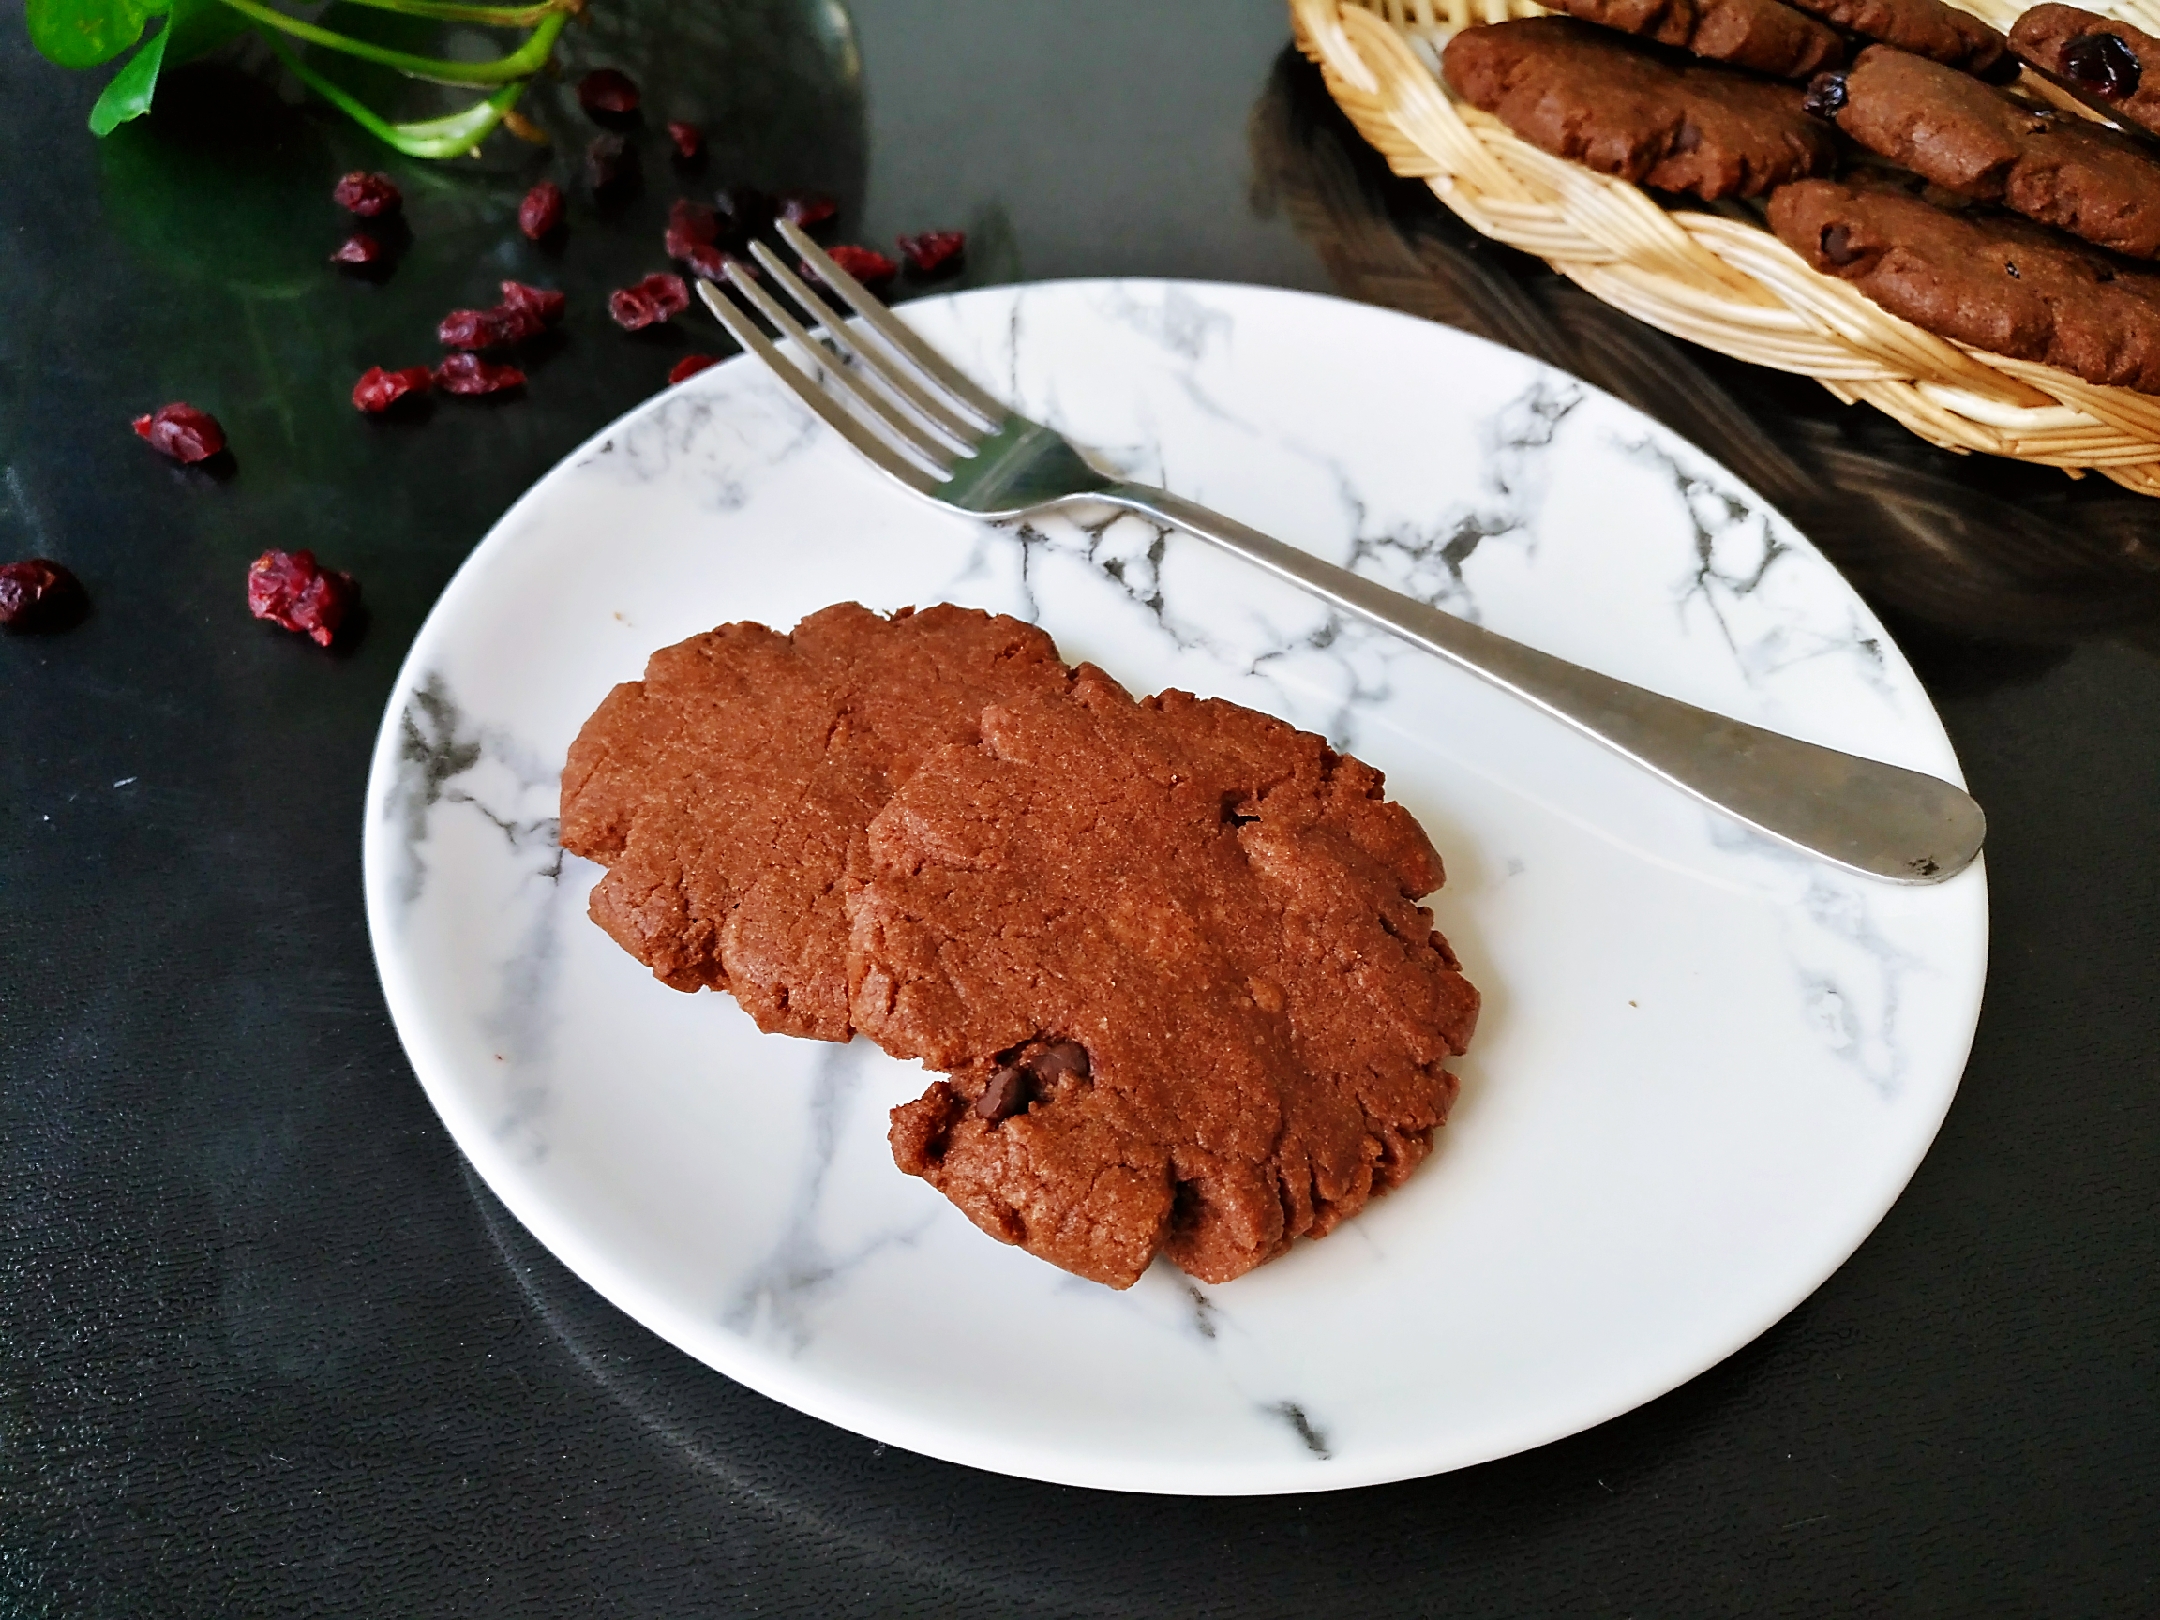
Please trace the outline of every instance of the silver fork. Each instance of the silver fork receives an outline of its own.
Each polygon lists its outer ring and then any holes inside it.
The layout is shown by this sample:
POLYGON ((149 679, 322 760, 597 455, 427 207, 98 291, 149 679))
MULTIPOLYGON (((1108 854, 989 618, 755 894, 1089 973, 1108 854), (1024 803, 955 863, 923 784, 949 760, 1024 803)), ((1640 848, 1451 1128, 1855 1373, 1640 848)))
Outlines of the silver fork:
POLYGON ((765 243, 751 249, 766 273, 824 333, 822 345, 742 264, 725 268, 735 291, 790 341, 813 369, 797 366, 715 282, 701 281, 699 293, 730 334, 881 471, 940 506, 981 519, 1005 521, 1078 507, 1121 508, 1215 544, 1494 684, 1601 742, 1674 786, 1779 841, 1865 874, 1903 883, 1934 883, 1958 873, 1976 857, 1986 834, 1983 812, 1970 795, 1934 777, 1786 737, 1584 669, 1409 598, 1172 493, 1097 472, 1065 438, 988 396, 909 329, 789 221, 778 226, 787 243, 861 322, 850 326, 765 243))

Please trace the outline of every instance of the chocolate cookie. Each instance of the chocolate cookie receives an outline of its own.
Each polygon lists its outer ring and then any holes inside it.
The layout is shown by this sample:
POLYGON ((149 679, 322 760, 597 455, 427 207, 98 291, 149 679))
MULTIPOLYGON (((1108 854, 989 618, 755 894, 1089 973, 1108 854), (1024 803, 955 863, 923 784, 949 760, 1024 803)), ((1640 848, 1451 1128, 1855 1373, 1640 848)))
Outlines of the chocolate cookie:
POLYGON ((586 723, 569 752, 562 783, 562 847, 610 866, 589 901, 593 919, 665 982, 684 991, 706 986, 732 991, 764 1030, 846 1040, 845 911, 839 887, 850 845, 926 752, 974 737, 983 707, 1032 691, 1064 691, 1070 677, 1048 636, 1014 619, 944 605, 885 618, 853 603, 815 613, 785 636, 757 624, 729 624, 654 654, 641 681, 617 685, 586 723))
POLYGON ((1991 353, 2050 364, 2089 381, 2160 395, 2160 274, 2136 269, 2018 218, 1992 213, 1951 213, 1895 189, 1807 180, 1774 193, 1767 209, 1773 230, 1815 269, 1850 281, 1873 302, 1931 332, 1991 353))
POLYGON ((1809 87, 1809 104, 1864 147, 1960 195, 1996 203, 2119 252, 2142 258, 2160 255, 2160 157, 2139 142, 2070 114, 2020 101, 1939 63, 1881 45, 1864 50, 1847 73, 1820 75, 1809 87))
POLYGON ((1779 77, 1804 79, 1845 59, 1842 39, 1826 26, 1778 0, 1553 0, 1553 8, 1579 19, 1687 51, 1696 56, 1779 77))
POLYGON ((1759 194, 1778 184, 1828 168, 1836 149, 1829 132, 1802 111, 1800 90, 1712 66, 1691 64, 1619 35, 1566 18, 1544 17, 1471 28, 1449 40, 1442 57, 1447 81, 1470 103, 1496 115, 1524 140, 1598 171, 1661 189, 1689 192, 1705 200, 1759 194))
POLYGON ((2015 76, 2016 64, 2004 36, 1968 12, 1941 0, 1789 0, 1792 4, 1840 29, 1919 55, 1985 78, 1998 79, 2015 76))
POLYGON ((950 1073, 893 1115, 891 1142, 899 1168, 930 1180, 983 1230, 1082 1276, 1122 1289, 1160 1252, 1199 1279, 1226 1282, 1284 1251, 1298 1235, 1321 1236, 1420 1163, 1458 1088, 1446 1065, 1470 1039, 1479 1002, 1417 898, 1441 882, 1441 864, 1412 817, 1384 799, 1380 774, 1283 723, 1227 703, 1172 692, 1137 703, 1098 670, 1082 667, 1070 696, 1028 696, 986 711, 980 741, 934 754, 870 824, 850 899, 852 1018, 888 1051, 950 1073))
POLYGON ((2067 5, 2049 3, 2026 10, 2010 30, 2009 44, 2024 60, 2103 113, 2160 136, 2160 39, 2122 22, 2067 5))

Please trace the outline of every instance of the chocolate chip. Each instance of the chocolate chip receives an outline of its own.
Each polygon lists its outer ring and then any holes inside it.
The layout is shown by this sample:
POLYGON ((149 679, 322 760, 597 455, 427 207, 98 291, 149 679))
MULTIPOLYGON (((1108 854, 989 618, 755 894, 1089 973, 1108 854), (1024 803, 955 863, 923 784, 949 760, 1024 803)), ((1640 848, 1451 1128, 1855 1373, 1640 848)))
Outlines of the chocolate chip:
POLYGON ((2116 34, 2103 32, 2083 36, 2068 43, 2063 52, 2064 73, 2081 88, 2111 99, 2127 97, 2136 94, 2141 79, 2142 63, 2126 41, 2116 34))
POLYGON ((1026 1110, 1031 1088, 1029 1075, 1022 1069, 1008 1065, 996 1070, 972 1110, 976 1116, 995 1124, 1026 1110))
POLYGON ((1803 110, 1809 114, 1830 121, 1847 105, 1849 94, 1846 75, 1836 72, 1825 72, 1817 75, 1810 81, 1803 102, 1803 110))
POLYGON ((1838 223, 1824 226, 1820 236, 1820 247, 1823 258, 1833 265, 1842 266, 1850 265, 1863 256, 1864 250, 1853 245, 1849 228, 1838 223))
POLYGON ((1695 152, 1701 147, 1702 137, 1700 130, 1691 123, 1683 123, 1673 139, 1670 150, 1673 154, 1683 155, 1695 152))
POLYGON ((1178 1181, 1174 1189, 1169 1228, 1172 1232, 1189 1233, 1197 1227, 1206 1210, 1206 1203, 1197 1181, 1178 1181))
POLYGON ((2005 261, 2005 272, 2013 279, 2021 279, 2020 272, 2015 262, 2005 261))
POLYGON ((1091 1061, 1086 1048, 1077 1042, 1067 1040, 1050 1043, 1028 1060, 1027 1069, 1041 1082, 1047 1085, 1067 1076, 1083 1079, 1090 1077, 1091 1061))

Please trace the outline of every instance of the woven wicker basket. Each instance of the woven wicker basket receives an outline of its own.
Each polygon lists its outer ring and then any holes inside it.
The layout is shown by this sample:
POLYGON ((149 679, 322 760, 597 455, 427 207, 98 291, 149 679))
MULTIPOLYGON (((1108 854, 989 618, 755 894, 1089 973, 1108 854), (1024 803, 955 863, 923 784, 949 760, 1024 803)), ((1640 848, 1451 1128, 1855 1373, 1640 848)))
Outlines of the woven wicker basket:
MULTIPOLYGON (((1289 0, 1298 44, 1321 68, 1332 97, 1398 173, 1425 180, 1445 204, 1481 233, 1536 255, 1607 303, 1670 333, 1740 359, 1814 377, 1843 401, 1868 401, 1936 445, 2102 474, 2142 494, 2160 496, 2160 398, 2088 383, 2055 368, 1986 353, 1932 335, 1878 307, 1847 283, 1817 273, 1754 218, 1695 208, 1665 209, 1638 187, 1552 156, 1512 135, 1496 118, 1452 99, 1438 73, 1438 48, 1459 27, 1542 11, 1527 0, 1289 0)), ((2159 34, 2160 0, 2080 0, 2159 34)), ((1999 0, 1969 0, 1967 9, 2005 30, 2024 7, 1999 0)), ((2063 99, 2029 73, 2024 84, 2054 101, 2063 99)))

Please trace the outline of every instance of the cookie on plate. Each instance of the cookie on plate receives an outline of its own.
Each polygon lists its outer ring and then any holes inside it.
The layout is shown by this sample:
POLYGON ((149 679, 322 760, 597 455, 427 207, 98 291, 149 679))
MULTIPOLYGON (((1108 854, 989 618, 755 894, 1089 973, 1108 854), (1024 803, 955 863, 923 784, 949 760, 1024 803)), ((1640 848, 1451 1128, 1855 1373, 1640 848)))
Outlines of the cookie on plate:
POLYGON ((944 605, 885 617, 851 603, 814 613, 785 636, 758 624, 729 624, 653 654, 641 681, 618 684, 589 719, 569 751, 562 781, 562 847, 610 867, 589 900, 593 919, 665 982, 684 991, 710 986, 732 992, 763 1029, 830 1040, 847 1039, 845 956, 847 925, 840 886, 850 845, 924 755, 946 744, 973 740, 983 707, 1032 691, 1063 691, 1071 678, 1047 635, 1015 619, 944 605))
POLYGON ((2160 274, 2140 269, 2021 219, 1988 211, 1952 213, 1890 186, 1810 180, 1780 189, 1767 208, 1772 229, 1816 270, 1850 281, 1874 303, 1935 334, 1987 352, 2052 365, 2091 382, 2160 395, 2160 274))
POLYGON ((2141 142, 2073 115, 2021 101, 1942 64, 1883 46, 1871 46, 1842 74, 1823 74, 1810 84, 1808 102, 1862 146, 1959 195, 1999 204, 2113 250, 2141 259, 2160 255, 2160 156, 2141 142))
POLYGON ((2103 113, 2160 136, 2160 39, 2126 23, 2069 5, 2047 3, 2024 12, 2009 32, 2010 47, 2024 60, 2103 113))
POLYGON ((987 710, 981 740, 935 753, 871 822, 849 901, 853 1022, 888 1051, 948 1073, 894 1113, 890 1140, 899 1168, 929 1180, 985 1231, 1083 1277, 1126 1288, 1159 1251, 1196 1278, 1223 1283, 1282 1253, 1298 1236, 1319 1236, 1404 1179, 1426 1155, 1458 1089, 1446 1066, 1471 1037, 1479 1000, 1418 898, 1442 882, 1441 864, 1413 817, 1384 798, 1380 774, 1286 724, 1232 704, 1171 692, 1137 703, 1100 671, 1082 666, 1070 695, 1030 695, 987 710))
POLYGON ((1699 57, 1782 78, 1805 79, 1844 60, 1843 40, 1829 28, 1779 0, 1553 0, 1553 9, 1592 23, 1683 50, 1699 57))
POLYGON ((1789 0, 1794 5, 1833 26, 1985 78, 1996 79, 2014 77, 2017 65, 2004 36, 1969 12, 1940 0, 1789 0))
POLYGON ((1636 183, 1710 199, 1761 194, 1779 184, 1828 169, 1836 155, 1831 133, 1803 111, 1801 90, 1710 65, 1690 63, 1613 32, 1562 17, 1540 17, 1466 29, 1448 42, 1442 64, 1449 84, 1470 103, 1497 116, 1517 135, 1551 153, 1636 183))

